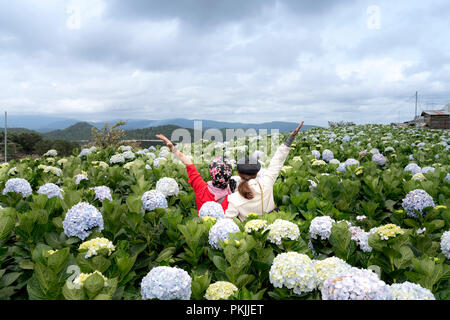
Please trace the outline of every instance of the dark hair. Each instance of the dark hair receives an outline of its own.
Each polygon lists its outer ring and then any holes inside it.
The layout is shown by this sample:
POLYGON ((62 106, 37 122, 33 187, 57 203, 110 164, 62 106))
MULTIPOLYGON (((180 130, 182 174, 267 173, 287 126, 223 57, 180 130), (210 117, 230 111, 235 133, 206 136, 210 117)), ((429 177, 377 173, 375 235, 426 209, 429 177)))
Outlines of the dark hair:
POLYGON ((238 191, 241 196, 249 200, 254 198, 253 190, 252 189, 249 185, 248 182, 250 179, 254 179, 257 175, 258 174, 250 175, 245 174, 241 173, 238 173, 242 180, 241 181, 238 187, 238 191))

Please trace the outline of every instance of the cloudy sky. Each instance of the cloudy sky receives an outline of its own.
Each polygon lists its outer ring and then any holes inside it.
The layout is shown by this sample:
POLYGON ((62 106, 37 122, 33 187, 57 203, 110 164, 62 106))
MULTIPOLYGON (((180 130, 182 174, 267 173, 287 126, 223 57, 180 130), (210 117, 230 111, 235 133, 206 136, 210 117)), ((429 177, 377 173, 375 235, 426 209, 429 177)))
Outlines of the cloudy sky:
POLYGON ((0 108, 16 115, 42 114, 86 120, 189 118, 249 122, 305 120, 307 124, 326 125, 328 120, 351 120, 357 123, 386 123, 409 120, 414 114, 414 93, 419 90, 419 109, 440 108, 450 101, 450 4, 445 0, 374 1, 224 0, 0 0, 0 108))

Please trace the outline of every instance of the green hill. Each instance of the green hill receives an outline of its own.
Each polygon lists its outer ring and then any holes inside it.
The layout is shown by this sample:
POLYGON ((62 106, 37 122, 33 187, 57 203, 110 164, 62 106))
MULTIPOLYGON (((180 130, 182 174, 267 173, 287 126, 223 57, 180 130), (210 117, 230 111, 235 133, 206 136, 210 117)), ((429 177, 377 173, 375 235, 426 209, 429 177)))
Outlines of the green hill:
POLYGON ((44 137, 50 139, 57 139, 69 141, 92 140, 92 130, 93 126, 86 122, 79 122, 65 129, 61 130, 57 130, 53 131, 43 134, 44 137))

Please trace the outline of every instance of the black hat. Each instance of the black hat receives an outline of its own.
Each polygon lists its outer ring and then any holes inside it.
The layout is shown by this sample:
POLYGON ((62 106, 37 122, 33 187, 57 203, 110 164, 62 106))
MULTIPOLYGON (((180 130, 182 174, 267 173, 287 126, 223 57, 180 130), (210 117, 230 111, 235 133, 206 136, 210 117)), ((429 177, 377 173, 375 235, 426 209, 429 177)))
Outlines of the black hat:
POLYGON ((261 165, 257 159, 256 157, 244 157, 246 158, 242 158, 237 161, 237 170, 238 172, 243 174, 252 175, 256 174, 260 171, 261 167, 261 165))

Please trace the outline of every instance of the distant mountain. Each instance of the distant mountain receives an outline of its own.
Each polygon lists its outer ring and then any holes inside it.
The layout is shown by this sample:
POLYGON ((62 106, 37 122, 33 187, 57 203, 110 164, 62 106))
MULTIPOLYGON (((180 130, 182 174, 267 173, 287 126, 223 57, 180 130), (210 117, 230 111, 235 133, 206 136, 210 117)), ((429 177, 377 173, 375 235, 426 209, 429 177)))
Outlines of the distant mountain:
MULTIPOLYGON (((64 129, 71 125, 72 125, 80 121, 78 120, 70 119, 59 117, 50 116, 42 115, 12 115, 8 114, 7 119, 7 126, 10 128, 26 128, 30 130, 34 130, 40 132, 44 132, 59 129, 64 129)), ((5 115, 1 114, 1 124, 4 125, 4 116, 5 115)))
MULTIPOLYGON (((82 121, 75 119, 70 119, 59 117, 40 115, 19 116, 15 115, 8 115, 8 127, 15 128, 25 128, 43 133, 47 133, 52 131, 65 129, 79 122, 84 122, 101 129, 106 121, 94 122, 82 121)), ((297 122, 287 122, 277 121, 261 123, 223 122, 225 121, 202 120, 202 125, 203 129, 214 128, 220 129, 225 128, 237 129, 238 128, 252 128, 256 130, 263 129, 278 129, 282 132, 288 132, 293 130, 297 126, 297 122)), ((179 118, 172 119, 157 120, 137 119, 128 119, 126 125, 121 128, 127 130, 140 129, 168 125, 175 125, 184 128, 194 129, 194 120, 179 118)), ((117 119, 106 122, 110 126, 121 119, 117 119)), ((317 126, 305 125, 301 128, 305 130, 317 126)), ((5 117, 1 116, 0 122, 3 123, 5 117)))
POLYGON ((92 127, 94 126, 86 122, 79 122, 65 129, 61 130, 57 130, 45 133, 43 133, 43 137, 50 139, 57 139, 69 141, 92 140, 92 127))
MULTIPOLYGON (((7 135, 12 134, 18 134, 26 132, 27 133, 38 133, 38 132, 24 128, 8 128, 7 131, 7 135)), ((4 135, 4 128, 0 128, 0 133, 3 138, 4 135)))

